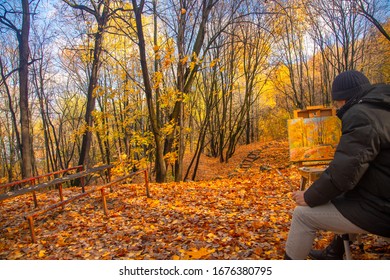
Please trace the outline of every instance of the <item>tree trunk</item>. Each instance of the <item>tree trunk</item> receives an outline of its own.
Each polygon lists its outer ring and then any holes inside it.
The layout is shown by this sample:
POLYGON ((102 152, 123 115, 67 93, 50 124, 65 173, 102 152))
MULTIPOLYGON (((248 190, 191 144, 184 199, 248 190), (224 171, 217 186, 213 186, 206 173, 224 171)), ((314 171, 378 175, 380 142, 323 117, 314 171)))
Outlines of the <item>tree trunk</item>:
MULTIPOLYGON (((99 72, 101 65, 101 56, 103 45, 103 35, 108 21, 109 5, 108 3, 104 5, 103 11, 101 16, 95 15, 97 19, 98 23, 98 30, 95 37, 94 49, 91 76, 89 82, 87 94, 87 103, 84 121, 86 125, 86 129, 83 135, 79 161, 78 165, 88 166, 89 162, 89 154, 90 148, 92 141, 92 134, 93 118, 92 114, 95 108, 96 99, 95 95, 95 91, 98 83, 98 78, 99 72)), ((97 14, 100 11, 96 11, 97 14)))
POLYGON ((22 166, 22 177, 24 178, 31 177, 33 173, 32 164, 32 139, 30 133, 30 121, 28 90, 28 70, 29 48, 30 15, 29 6, 29 0, 22 0, 23 16, 21 33, 18 35, 19 47, 19 81, 20 89, 19 87, 20 98, 19 102, 20 110, 21 136, 21 144, 22 166))
POLYGON ((153 133, 156 147, 155 165, 156 177, 157 182, 166 182, 166 165, 164 159, 164 149, 163 140, 161 135, 157 117, 156 116, 156 111, 153 104, 153 90, 151 85, 147 61, 144 35, 142 21, 142 14, 144 2, 143 0, 139 6, 136 0, 132 0, 135 17, 137 33, 141 67, 144 84, 145 89, 144 90, 146 96, 146 100, 151 124, 152 132, 153 133))

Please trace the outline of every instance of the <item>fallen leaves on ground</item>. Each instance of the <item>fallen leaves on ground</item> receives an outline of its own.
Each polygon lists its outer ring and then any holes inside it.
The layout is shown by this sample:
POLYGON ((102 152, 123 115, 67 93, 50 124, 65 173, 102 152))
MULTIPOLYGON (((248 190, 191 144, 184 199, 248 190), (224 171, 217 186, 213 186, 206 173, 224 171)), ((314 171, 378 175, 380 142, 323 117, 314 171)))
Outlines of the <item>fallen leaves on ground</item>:
MULTIPOLYGON (((107 198, 109 216, 104 215, 101 199, 99 192, 69 204, 64 209, 58 208, 35 218, 35 231, 38 243, 32 243, 27 222, 23 218, 24 214, 34 210, 32 196, 26 195, 0 203, 0 259, 137 259, 141 260, 156 259, 160 260, 171 259, 175 260, 208 259, 219 260, 282 259, 292 212, 295 206, 291 198, 291 188, 298 189, 299 175, 295 166, 288 164, 288 147, 284 141, 257 145, 262 151, 261 158, 254 163, 251 169, 245 172, 236 171, 234 177, 228 176, 232 170, 224 170, 220 179, 189 182, 158 184, 150 184, 151 198, 146 198, 143 184, 124 184, 115 186, 107 198)), ((357 248, 353 256, 363 259, 379 259, 383 246, 375 247, 377 243, 370 239, 365 242, 371 252, 361 253, 357 248)), ((49 205, 58 201, 58 192, 52 191, 37 194, 40 205, 49 205)), ((328 233, 320 233, 316 241, 316 247, 325 247, 331 237, 328 233)), ((80 192, 80 188, 64 188, 64 197, 70 197, 80 192)), ((206 175, 215 178, 224 165, 220 163, 219 169, 215 167, 206 175)))

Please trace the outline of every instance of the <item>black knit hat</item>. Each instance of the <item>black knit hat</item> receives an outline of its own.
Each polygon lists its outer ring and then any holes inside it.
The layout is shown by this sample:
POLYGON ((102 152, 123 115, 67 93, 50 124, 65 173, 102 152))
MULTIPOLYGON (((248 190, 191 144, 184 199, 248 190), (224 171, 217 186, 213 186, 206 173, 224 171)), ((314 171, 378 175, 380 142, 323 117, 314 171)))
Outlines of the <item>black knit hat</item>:
POLYGON ((350 70, 342 73, 337 76, 336 77, 333 82, 332 89, 332 96, 333 100, 348 100, 360 93, 363 85, 370 85, 370 82, 366 76, 362 73, 354 70, 350 70))

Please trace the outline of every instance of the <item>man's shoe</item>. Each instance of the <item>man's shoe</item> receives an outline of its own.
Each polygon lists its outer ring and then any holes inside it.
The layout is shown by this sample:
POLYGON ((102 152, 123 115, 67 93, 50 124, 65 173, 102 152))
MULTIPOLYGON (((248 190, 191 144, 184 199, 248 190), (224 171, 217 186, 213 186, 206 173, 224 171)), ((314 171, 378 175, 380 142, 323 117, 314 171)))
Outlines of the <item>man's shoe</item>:
POLYGON ((336 235, 330 244, 323 250, 311 250, 309 254, 309 257, 314 260, 343 260, 345 251, 342 237, 338 235, 336 235))
POLYGON ((330 252, 325 249, 323 250, 311 250, 309 254, 309 257, 314 260, 342 260, 344 259, 343 255, 335 254, 332 252, 330 252))

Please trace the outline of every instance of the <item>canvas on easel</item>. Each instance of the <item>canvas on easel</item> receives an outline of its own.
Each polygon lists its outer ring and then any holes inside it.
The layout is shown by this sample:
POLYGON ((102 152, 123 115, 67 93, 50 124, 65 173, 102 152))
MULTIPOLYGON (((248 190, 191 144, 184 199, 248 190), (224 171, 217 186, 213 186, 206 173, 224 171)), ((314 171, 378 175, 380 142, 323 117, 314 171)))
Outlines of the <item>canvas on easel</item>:
POLYGON ((309 106, 307 110, 295 111, 295 115, 299 117, 288 120, 288 133, 290 156, 290 161, 299 163, 303 165, 312 164, 316 162, 329 161, 333 159, 334 153, 341 135, 341 123, 338 117, 334 115, 329 115, 328 111, 325 110, 329 108, 323 108, 326 113, 321 115, 321 114, 312 115, 309 117, 300 117, 300 112, 309 112, 314 108, 309 106))

